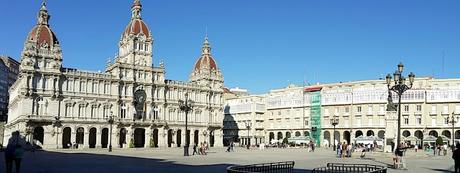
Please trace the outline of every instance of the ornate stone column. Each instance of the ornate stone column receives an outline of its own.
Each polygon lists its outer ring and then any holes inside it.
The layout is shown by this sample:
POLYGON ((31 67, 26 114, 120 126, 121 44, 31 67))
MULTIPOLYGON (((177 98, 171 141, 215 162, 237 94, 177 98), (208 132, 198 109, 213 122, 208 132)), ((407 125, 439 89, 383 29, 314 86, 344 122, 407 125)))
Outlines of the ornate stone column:
MULTIPOLYGON (((395 143, 396 142, 397 128, 398 123, 397 116, 397 112, 395 111, 387 111, 386 114, 386 121, 385 132, 384 147, 384 151, 387 152, 394 152, 391 150, 392 148, 391 142, 395 143)), ((393 148, 394 150, 396 147, 393 148)))

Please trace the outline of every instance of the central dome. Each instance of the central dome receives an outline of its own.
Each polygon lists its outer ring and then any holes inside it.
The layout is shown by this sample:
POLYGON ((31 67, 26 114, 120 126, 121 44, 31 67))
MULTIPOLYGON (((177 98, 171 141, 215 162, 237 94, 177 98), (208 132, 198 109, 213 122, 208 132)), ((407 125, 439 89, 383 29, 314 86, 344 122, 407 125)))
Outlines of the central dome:
POLYGON ((143 20, 139 19, 134 19, 130 21, 126 28, 124 32, 124 37, 125 37, 131 34, 137 35, 141 33, 145 35, 147 38, 150 37, 150 31, 149 29, 143 20))
POLYGON ((139 0, 135 0, 131 8, 132 14, 132 15, 131 19, 129 23, 126 27, 125 31, 123 33, 123 38, 127 38, 128 36, 132 34, 136 36, 140 34, 146 36, 146 38, 150 38, 150 31, 146 23, 142 20, 141 16, 142 6, 139 0))

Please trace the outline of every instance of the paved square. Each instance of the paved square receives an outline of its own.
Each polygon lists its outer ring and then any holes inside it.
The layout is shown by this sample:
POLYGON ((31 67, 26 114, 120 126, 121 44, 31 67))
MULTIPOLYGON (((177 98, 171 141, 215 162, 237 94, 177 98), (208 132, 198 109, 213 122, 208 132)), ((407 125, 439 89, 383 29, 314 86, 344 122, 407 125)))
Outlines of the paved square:
MULTIPOLYGON (((236 164, 248 164, 281 161, 295 161, 295 172, 310 172, 312 168, 323 166, 327 163, 331 162, 360 163, 379 164, 384 165, 391 163, 391 159, 389 154, 381 153, 368 153, 366 159, 358 159, 359 153, 354 153, 353 157, 344 159, 336 158, 333 151, 324 149, 320 149, 315 152, 309 152, 305 149, 294 148, 284 149, 267 149, 263 151, 257 150, 247 150, 243 148, 235 148, 235 152, 226 153, 224 148, 212 148, 206 156, 194 156, 186 157, 182 156, 183 152, 182 148, 169 148, 165 149, 132 149, 116 150, 109 154, 106 149, 90 150, 66 150, 44 151, 26 154, 23 163, 23 173, 101 173, 101 172, 114 173, 137 172, 135 173, 152 172, 172 173, 179 172, 209 172, 222 173, 226 171, 226 167, 236 164)), ((450 152, 447 156, 429 156, 423 152, 416 153, 408 150, 407 157, 408 170, 397 170, 389 169, 389 172, 447 172, 453 170, 453 163, 450 152)), ((5 170, 3 156, 1 159, 1 171, 5 170)))

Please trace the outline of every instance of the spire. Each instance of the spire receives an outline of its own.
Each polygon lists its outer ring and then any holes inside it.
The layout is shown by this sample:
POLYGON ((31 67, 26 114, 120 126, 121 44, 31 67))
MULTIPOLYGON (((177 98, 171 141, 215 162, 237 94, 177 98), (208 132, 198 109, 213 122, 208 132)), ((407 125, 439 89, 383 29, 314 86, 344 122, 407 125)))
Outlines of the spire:
POLYGON ((134 0, 132 7, 132 19, 139 19, 141 18, 141 14, 140 13, 142 10, 142 6, 140 2, 140 0, 134 0))
POLYGON ((211 53, 211 49, 208 39, 207 31, 205 37, 205 38, 202 49, 202 55, 208 55, 211 53))
POLYGON ((50 16, 48 13, 46 6, 46 0, 43 0, 40 10, 37 16, 37 20, 39 25, 48 25, 48 23, 50 16))

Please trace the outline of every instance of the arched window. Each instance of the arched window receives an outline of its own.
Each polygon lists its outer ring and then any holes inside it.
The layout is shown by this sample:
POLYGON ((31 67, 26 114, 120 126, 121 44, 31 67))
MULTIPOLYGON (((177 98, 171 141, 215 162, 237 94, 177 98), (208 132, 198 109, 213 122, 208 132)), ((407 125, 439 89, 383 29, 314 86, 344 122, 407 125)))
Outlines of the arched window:
POLYGON ((125 103, 124 102, 121 106, 121 113, 120 111, 121 118, 126 118, 127 112, 127 108, 125 103))

